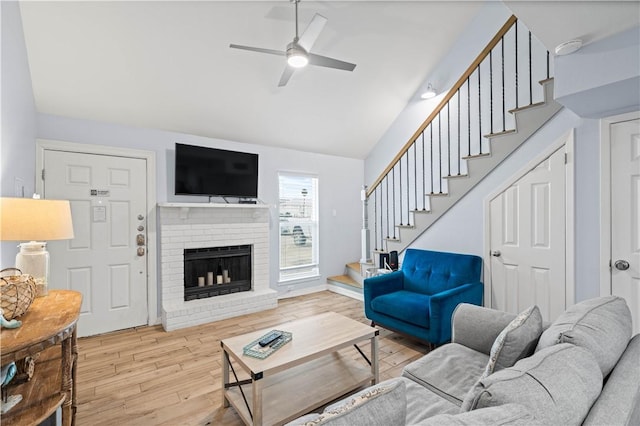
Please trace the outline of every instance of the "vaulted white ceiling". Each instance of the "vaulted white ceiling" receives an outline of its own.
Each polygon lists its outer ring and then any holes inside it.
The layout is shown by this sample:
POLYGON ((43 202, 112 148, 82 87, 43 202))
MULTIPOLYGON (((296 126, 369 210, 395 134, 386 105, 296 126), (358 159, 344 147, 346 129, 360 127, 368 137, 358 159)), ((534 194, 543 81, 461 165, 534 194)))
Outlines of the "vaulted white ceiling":
MULTIPOLYGON (((228 48, 230 43, 284 50, 295 34, 293 6, 288 0, 275 1, 139 1, 21 2, 21 12, 37 110, 42 113, 166 130, 249 143, 269 145, 358 158, 366 156, 467 25, 482 6, 481 1, 303 1, 299 4, 301 32, 317 11, 329 20, 312 50, 319 54, 358 64, 353 73, 311 66, 295 73, 286 87, 276 87, 284 66, 284 58, 228 48)), ((586 30, 594 38, 611 28, 606 21, 589 20, 589 28, 582 28, 567 13, 586 8, 590 2, 556 2, 553 21, 526 2, 511 2, 531 19, 525 22, 536 34, 536 25, 546 32, 538 36, 548 45, 586 30)), ((629 26, 629 9, 602 8, 615 16, 617 26, 629 26)))

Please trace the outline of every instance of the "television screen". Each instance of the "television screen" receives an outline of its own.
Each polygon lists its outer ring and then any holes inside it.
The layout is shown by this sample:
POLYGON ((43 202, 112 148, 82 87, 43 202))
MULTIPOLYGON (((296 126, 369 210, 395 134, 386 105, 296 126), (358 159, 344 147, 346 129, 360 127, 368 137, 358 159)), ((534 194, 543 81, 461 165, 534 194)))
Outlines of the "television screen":
POLYGON ((199 146, 195 146, 176 143, 175 191, 175 195, 192 195, 225 196, 247 198, 257 198, 258 178, 258 154, 238 152, 199 146))

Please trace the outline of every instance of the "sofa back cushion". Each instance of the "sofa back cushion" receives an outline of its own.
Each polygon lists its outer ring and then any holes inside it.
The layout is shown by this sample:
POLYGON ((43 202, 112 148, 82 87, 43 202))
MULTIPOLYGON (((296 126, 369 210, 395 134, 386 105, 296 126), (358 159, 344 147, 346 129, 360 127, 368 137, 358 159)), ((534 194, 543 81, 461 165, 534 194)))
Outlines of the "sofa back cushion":
POLYGON ((546 348, 559 343, 570 343, 583 347, 591 352, 595 358, 604 377, 610 373, 628 344, 632 330, 632 321, 630 311, 624 299, 616 296, 609 296, 586 300, 570 307, 553 322, 550 327, 543 332, 537 344, 536 351, 546 348))
POLYGON ((479 256, 414 249, 407 249, 402 264, 402 271, 404 275, 404 290, 431 295, 469 283, 481 281, 482 260, 479 256))
POLYGON ((569 344, 559 344, 542 350, 527 358, 522 359, 512 367, 497 372, 477 382, 467 394, 461 408, 463 412, 480 408, 496 406, 511 403, 516 403, 528 407, 543 424, 556 425, 580 425, 594 402, 598 397, 602 387, 602 375, 595 359, 590 352, 580 347, 569 344))

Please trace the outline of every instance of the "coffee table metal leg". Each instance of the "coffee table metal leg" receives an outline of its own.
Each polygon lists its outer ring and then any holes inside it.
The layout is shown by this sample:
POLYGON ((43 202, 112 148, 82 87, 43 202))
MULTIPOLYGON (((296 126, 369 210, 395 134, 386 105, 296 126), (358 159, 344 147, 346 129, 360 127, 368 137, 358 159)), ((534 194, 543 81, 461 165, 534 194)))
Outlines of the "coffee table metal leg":
POLYGON ((229 400, 227 399, 226 394, 227 385, 229 384, 229 362, 228 357, 224 348, 221 350, 222 356, 222 369, 223 379, 222 384, 223 406, 226 408, 230 406, 229 400))
POLYGON ((378 351, 378 338, 377 334, 371 338, 371 369, 373 376, 372 385, 379 383, 379 374, 378 351))

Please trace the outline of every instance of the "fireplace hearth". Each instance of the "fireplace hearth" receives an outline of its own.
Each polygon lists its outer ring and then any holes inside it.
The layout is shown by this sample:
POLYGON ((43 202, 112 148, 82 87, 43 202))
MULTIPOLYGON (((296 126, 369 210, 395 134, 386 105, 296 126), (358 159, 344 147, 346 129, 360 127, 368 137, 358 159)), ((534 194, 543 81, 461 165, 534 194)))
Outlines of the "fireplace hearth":
POLYGON ((184 249, 184 300, 188 301, 251 290, 251 245, 239 245, 235 246, 212 247, 189 249, 184 249))

